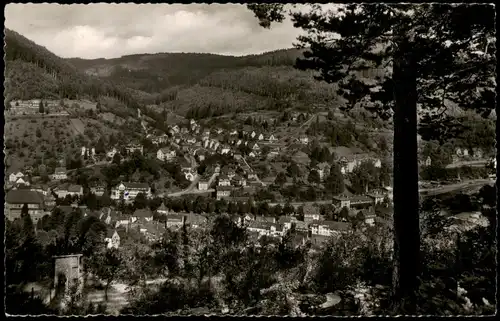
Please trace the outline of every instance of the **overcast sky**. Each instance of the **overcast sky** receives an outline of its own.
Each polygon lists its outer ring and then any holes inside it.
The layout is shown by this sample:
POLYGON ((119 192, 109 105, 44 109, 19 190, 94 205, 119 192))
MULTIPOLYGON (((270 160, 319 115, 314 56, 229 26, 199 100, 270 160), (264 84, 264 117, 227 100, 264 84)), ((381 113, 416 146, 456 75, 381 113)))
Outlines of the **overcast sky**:
POLYGON ((7 4, 5 11, 5 26, 21 34, 62 57, 101 58, 111 58, 140 53, 175 52, 186 52, 213 53, 229 55, 255 54, 278 49, 290 48, 300 32, 288 20, 283 23, 273 25, 270 30, 260 27, 252 12, 244 5, 222 4, 204 5, 200 4, 186 5, 146 4, 142 5, 132 4, 93 4, 89 5, 27 4, 7 4))

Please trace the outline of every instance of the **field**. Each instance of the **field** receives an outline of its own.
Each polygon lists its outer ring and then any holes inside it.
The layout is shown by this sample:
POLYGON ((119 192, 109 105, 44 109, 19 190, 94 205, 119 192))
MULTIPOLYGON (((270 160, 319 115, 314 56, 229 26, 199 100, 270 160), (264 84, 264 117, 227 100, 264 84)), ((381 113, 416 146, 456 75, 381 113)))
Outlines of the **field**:
POLYGON ((105 113, 100 114, 100 116, 103 120, 108 121, 115 124, 120 125, 124 123, 125 121, 124 119, 111 113, 107 112, 105 113))
POLYGON ((81 108, 85 110, 96 110, 96 107, 97 103, 86 100, 73 100, 65 99, 64 102, 65 105, 71 107, 75 104, 79 106, 81 108))
POLYGON ((85 126, 81 120, 79 119, 72 118, 70 120, 72 124, 75 135, 82 134, 82 135, 84 134, 85 126))

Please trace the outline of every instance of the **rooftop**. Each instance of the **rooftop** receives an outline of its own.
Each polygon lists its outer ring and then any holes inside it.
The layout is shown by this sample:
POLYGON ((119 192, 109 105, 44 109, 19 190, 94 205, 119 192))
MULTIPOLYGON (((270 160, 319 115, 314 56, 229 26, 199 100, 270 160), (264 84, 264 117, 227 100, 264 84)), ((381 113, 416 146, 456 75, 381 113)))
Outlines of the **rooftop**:
POLYGON ((327 226, 329 229, 339 231, 345 231, 349 229, 349 224, 344 222, 330 221, 315 221, 311 224, 321 226, 327 226))
POLYGON ((42 204, 43 202, 43 195, 38 192, 27 190, 12 190, 7 193, 6 198, 6 202, 12 204, 42 204))

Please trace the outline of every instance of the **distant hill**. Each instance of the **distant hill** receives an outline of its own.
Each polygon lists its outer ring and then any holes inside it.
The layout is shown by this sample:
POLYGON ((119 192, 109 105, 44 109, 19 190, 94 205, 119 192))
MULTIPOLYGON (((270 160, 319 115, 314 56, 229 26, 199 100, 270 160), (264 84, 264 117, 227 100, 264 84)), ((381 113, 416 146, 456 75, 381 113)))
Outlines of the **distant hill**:
POLYGON ((113 59, 100 59, 88 60, 77 58, 72 58, 67 61, 86 74, 100 77, 122 83, 128 87, 152 93, 156 93, 173 86, 184 85, 192 85, 197 83, 199 79, 204 77, 215 71, 230 70, 247 67, 278 66, 292 66, 297 58, 301 55, 301 51, 296 49, 274 51, 258 55, 251 55, 242 57, 226 56, 213 54, 185 53, 166 53, 129 55, 113 59))
MULTIPOLYGON (((88 60, 76 58, 66 60, 82 72, 141 92, 146 92, 155 97, 153 101, 147 101, 148 103, 160 105, 181 115, 196 118, 204 118, 232 113, 266 110, 304 109, 316 104, 331 106, 343 104, 343 100, 337 97, 335 86, 316 81, 311 71, 299 71, 293 67, 297 58, 302 56, 303 50, 295 49, 284 49, 261 54, 239 57, 210 54, 182 53, 166 53, 131 55, 113 59, 100 59, 88 60)), ((369 78, 376 75, 367 73, 369 78)))

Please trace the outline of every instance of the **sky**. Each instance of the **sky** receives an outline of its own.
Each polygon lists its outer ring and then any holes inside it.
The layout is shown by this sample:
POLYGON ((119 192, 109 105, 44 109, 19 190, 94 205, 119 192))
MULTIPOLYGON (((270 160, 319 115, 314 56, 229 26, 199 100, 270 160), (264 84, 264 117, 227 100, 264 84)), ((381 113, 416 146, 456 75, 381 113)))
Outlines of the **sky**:
POLYGON ((292 23, 289 19, 281 23, 273 24, 270 29, 261 28, 253 14, 245 5, 233 4, 193 4, 189 5, 159 4, 108 4, 101 3, 88 5, 30 4, 7 4, 5 10, 5 27, 15 31, 63 58, 78 57, 87 59, 104 58, 114 58, 126 55, 143 53, 180 52, 213 53, 227 55, 241 55, 254 54, 292 47, 301 31, 293 27, 292 23))

